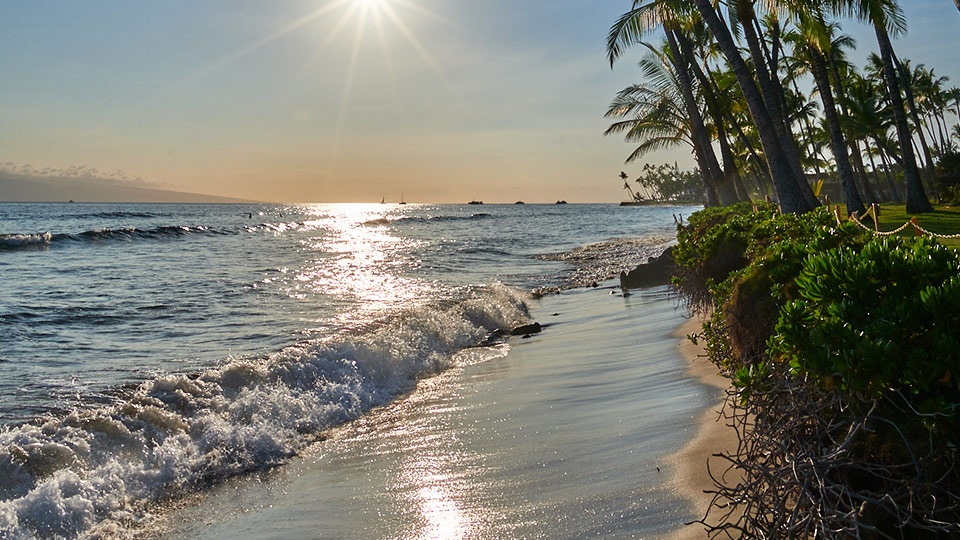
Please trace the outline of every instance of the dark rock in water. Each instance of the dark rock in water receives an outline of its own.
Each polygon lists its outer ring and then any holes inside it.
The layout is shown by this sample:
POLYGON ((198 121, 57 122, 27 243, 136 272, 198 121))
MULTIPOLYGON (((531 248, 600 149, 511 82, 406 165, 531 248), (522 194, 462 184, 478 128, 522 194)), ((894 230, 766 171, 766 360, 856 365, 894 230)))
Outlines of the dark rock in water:
POLYGON ((542 332, 542 327, 539 323, 535 322, 530 324, 520 326, 515 328, 511 331, 511 335, 515 336, 519 336, 533 334, 542 332))
POLYGON ((640 265, 635 269, 629 272, 621 272, 620 277, 621 288, 625 290, 652 287, 670 284, 672 277, 675 272, 676 265, 674 257, 672 253, 672 248, 667 248, 660 256, 652 258, 645 263, 640 265))

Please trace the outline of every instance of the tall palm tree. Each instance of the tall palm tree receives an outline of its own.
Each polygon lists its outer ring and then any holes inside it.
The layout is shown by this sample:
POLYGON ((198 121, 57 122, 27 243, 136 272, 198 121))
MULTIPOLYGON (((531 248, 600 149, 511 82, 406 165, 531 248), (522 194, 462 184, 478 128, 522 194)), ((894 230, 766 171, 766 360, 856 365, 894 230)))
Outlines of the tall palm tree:
POLYGON ((906 199, 906 210, 910 213, 918 213, 929 212, 933 210, 924 188, 917 163, 901 90, 901 86, 894 60, 894 52, 890 37, 891 33, 897 34, 905 31, 906 24, 898 4, 893 0, 862 0, 855 2, 859 18, 870 23, 874 28, 883 67, 883 75, 893 112, 897 136, 902 157, 907 190, 906 199))
MULTIPOLYGON (((682 144, 690 145, 702 170, 705 165, 702 145, 698 142, 692 118, 687 107, 680 82, 663 53, 650 46, 650 52, 639 64, 647 82, 631 86, 620 91, 608 109, 605 117, 628 118, 611 125, 604 134, 624 133, 627 141, 640 143, 625 161, 630 162, 649 152, 682 144)), ((708 174, 703 174, 708 207, 723 203, 717 192, 716 185, 708 174)))
POLYGON ((898 71, 898 75, 903 87, 909 117, 913 122, 913 130, 919 138, 920 145, 924 158, 924 165, 921 169, 921 174, 925 174, 929 186, 933 186, 933 161, 932 154, 923 129, 923 123, 920 116, 918 103, 918 93, 921 89, 925 81, 923 80, 925 67, 923 64, 919 64, 916 69, 912 69, 910 60, 901 60, 894 56, 894 61, 898 71))
MULTIPOLYGON (((889 164, 892 159, 902 166, 902 158, 895 149, 888 135, 893 126, 893 121, 889 106, 885 106, 878 97, 882 94, 871 81, 857 73, 851 72, 846 75, 847 80, 846 93, 843 99, 843 105, 847 112, 842 121, 843 128, 854 149, 852 156, 856 167, 861 173, 861 183, 864 196, 871 201, 878 201, 863 166, 863 154, 859 147, 860 143, 878 153, 885 165, 889 164)), ((892 184, 893 178, 887 177, 889 193, 897 200, 902 200, 899 188, 892 184)), ((889 172, 889 165, 884 169, 889 172)))
POLYGON ((696 159, 707 186, 708 200, 711 191, 715 191, 721 204, 732 204, 738 200, 735 188, 724 176, 712 146, 710 133, 705 123, 690 67, 696 61, 691 56, 693 49, 688 46, 681 47, 681 43, 686 41, 682 31, 690 13, 690 9, 683 9, 680 2, 643 2, 635 1, 632 9, 620 17, 609 30, 607 46, 608 56, 612 65, 628 45, 642 44, 659 56, 663 65, 669 65, 685 111, 689 118, 690 133, 696 159), (651 29, 653 20, 663 28, 666 40, 663 47, 659 50, 642 41, 643 35, 651 29))
MULTIPOLYGON (((777 93, 768 77, 755 79, 734 38, 731 30, 725 23, 711 0, 693 0, 695 6, 714 37, 724 57, 735 75, 760 137, 764 157, 767 163, 781 207, 786 212, 801 213, 811 210, 818 204, 800 167, 790 159, 782 131, 783 122, 782 117, 777 118, 768 102, 777 99, 777 93)), ((752 4, 743 0, 738 0, 735 5, 742 13, 740 18, 752 11, 752 4)))
MULTIPOLYGON (((730 30, 721 19, 719 14, 713 7, 711 0, 695 0, 694 5, 713 35, 736 76, 753 117, 764 148, 764 154, 782 208, 789 212, 805 212, 815 207, 817 203, 798 163, 795 167, 788 156, 774 119, 770 112, 745 60, 741 55, 730 30)), ((612 62, 629 46, 640 42, 643 34, 653 28, 691 15, 689 2, 677 0, 634 0, 632 9, 619 20, 608 37, 608 55, 612 62)))
POLYGON ((855 183, 853 171, 847 152, 847 144, 841 126, 831 84, 828 66, 828 59, 837 29, 836 25, 828 24, 820 5, 813 4, 794 12, 797 23, 797 32, 788 36, 795 44, 794 53, 809 64, 823 108, 824 116, 830 137, 830 142, 845 198, 847 214, 855 213, 860 216, 866 209, 855 183))
POLYGON ((923 123, 938 153, 942 153, 946 150, 947 133, 946 112, 949 100, 949 94, 945 87, 949 78, 945 76, 936 76, 933 68, 928 69, 921 64, 917 68, 914 75, 915 85, 915 96, 919 112, 923 119, 923 123))

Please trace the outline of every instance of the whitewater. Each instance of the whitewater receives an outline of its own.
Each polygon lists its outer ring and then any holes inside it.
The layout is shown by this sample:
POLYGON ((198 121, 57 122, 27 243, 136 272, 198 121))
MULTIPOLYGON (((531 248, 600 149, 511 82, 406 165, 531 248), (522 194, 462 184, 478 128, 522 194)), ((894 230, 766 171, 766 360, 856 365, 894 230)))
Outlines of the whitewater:
MULTIPOLYGON (((299 470, 304 459, 338 440, 355 440, 362 425, 381 435, 391 431, 379 425, 386 411, 399 410, 393 421, 411 428, 424 417, 423 402, 456 395, 464 377, 487 370, 524 350, 536 357, 536 340, 550 337, 549 314, 540 313, 549 298, 599 290, 623 303, 632 301, 607 280, 661 252, 673 242, 677 217, 694 211, 689 207, 619 207, 611 205, 370 205, 0 204, 0 538, 121 537, 142 534, 164 509, 270 471, 299 470), (510 329, 537 320, 545 325, 544 338, 509 336, 510 329)), ((659 336, 678 318, 676 300, 661 290, 644 310, 654 314, 659 336)), ((591 390, 591 410, 602 416, 608 387, 591 390)), ((324 464, 322 474, 345 474, 344 464, 324 464)), ((399 456, 426 451, 413 445, 399 445, 399 456)), ((569 343, 548 354, 559 358, 574 346, 569 343)), ((627 321, 615 317, 619 333, 630 332, 627 321)), ((616 401, 633 392, 620 387, 616 401)), ((366 442, 350 448, 365 454, 366 442)), ((633 445, 658 435, 648 433, 633 445)))

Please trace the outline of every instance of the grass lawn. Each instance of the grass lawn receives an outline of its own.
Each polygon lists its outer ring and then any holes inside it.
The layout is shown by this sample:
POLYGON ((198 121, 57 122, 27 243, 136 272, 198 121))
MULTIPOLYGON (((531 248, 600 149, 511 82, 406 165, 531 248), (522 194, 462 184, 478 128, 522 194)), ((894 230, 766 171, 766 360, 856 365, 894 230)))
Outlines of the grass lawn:
MULTIPOLYGON (((935 206, 935 211, 916 215, 918 222, 925 230, 938 234, 947 235, 960 234, 960 207, 946 206, 935 206)), ((898 228, 914 216, 907 214, 904 204, 882 204, 880 213, 879 226, 879 231, 890 231, 898 228)), ((941 243, 956 248, 960 248, 960 239, 947 239, 937 238, 941 243)), ((908 236, 916 234, 912 225, 900 234, 908 236)))

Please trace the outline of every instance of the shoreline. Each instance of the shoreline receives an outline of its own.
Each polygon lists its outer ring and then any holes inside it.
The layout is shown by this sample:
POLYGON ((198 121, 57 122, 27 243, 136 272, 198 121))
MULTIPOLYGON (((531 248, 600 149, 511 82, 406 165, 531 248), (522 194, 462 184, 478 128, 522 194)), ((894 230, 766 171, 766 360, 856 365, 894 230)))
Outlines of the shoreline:
POLYGON ((415 392, 341 429, 286 464, 267 473, 230 479, 200 495, 193 504, 167 512, 144 534, 153 538, 192 537, 225 540, 241 535, 268 535, 281 522, 289 536, 309 536, 322 529, 328 537, 468 537, 475 538, 632 536, 670 538, 689 521, 700 517, 685 493, 673 488, 670 455, 698 432, 698 418, 715 400, 717 392, 685 374, 686 361, 678 350, 676 333, 682 316, 661 289, 621 297, 606 290, 580 289, 543 299, 536 309, 547 331, 512 341, 505 356, 456 368, 421 382, 415 392))
MULTIPOLYGON (((734 452, 737 448, 738 442, 737 433, 721 415, 725 397, 724 392, 730 385, 730 381, 720 375, 717 368, 706 358, 703 344, 693 344, 686 336, 700 330, 701 318, 693 317, 684 323, 675 334, 681 340, 678 346, 679 352, 689 362, 685 374, 714 389, 716 396, 715 401, 701 413, 696 434, 688 443, 667 458, 672 470, 672 487, 678 495, 690 501, 699 519, 706 515, 714 495, 707 492, 715 489, 708 470, 708 464, 715 465, 713 470, 715 474, 723 471, 726 466, 715 454, 734 452)), ((693 523, 684 526, 668 537, 672 540, 689 540, 707 538, 703 524, 693 523)))

